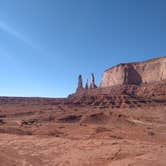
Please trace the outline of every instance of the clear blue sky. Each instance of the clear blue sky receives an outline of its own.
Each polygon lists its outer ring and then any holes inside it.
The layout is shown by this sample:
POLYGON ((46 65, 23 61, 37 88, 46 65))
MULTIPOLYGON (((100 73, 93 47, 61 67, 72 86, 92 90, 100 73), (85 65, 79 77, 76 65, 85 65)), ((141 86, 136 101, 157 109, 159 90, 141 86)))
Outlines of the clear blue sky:
POLYGON ((0 95, 11 96, 37 96, 60 97, 66 96, 70 93, 74 92, 77 84, 77 76, 81 73, 85 81, 89 77, 91 72, 95 73, 97 85, 98 84, 104 70, 116 64, 123 62, 140 61, 151 58, 166 55, 166 0, 0 0, 0 95))

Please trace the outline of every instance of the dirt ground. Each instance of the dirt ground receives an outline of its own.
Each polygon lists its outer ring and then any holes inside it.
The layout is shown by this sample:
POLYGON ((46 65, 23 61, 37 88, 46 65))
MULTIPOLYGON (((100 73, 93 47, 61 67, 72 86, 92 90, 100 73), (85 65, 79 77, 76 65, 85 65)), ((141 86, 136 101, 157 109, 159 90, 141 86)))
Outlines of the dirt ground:
POLYGON ((65 103, 65 99, 48 99, 0 98, 0 166, 166 166, 166 102, 151 104, 142 102, 138 103, 134 103, 128 102, 128 106, 121 102, 121 107, 114 107, 107 105, 106 107, 97 105, 82 105, 67 103, 65 103))

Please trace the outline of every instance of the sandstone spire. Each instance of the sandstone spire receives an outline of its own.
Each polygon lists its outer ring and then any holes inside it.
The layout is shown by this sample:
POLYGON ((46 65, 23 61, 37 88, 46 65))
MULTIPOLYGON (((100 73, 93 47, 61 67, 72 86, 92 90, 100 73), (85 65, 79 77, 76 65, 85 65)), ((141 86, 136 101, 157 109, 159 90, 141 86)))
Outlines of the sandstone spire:
POLYGON ((88 82, 88 78, 85 86, 85 89, 88 89, 89 87, 88 82))
POLYGON ((95 80, 93 72, 91 75, 90 82, 90 88, 93 89, 98 87, 95 85, 95 80))
POLYGON ((82 75, 79 75, 78 78, 78 82, 77 91, 83 90, 82 75))

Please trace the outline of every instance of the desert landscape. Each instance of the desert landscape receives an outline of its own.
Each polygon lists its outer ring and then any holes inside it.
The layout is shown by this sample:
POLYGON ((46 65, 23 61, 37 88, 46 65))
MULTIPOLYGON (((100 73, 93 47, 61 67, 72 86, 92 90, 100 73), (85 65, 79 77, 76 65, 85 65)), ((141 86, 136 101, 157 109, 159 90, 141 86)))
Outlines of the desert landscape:
POLYGON ((166 164, 166 71, 166 57, 164 57, 144 62, 118 65, 104 72, 102 80, 99 88, 95 84, 94 76, 92 73, 90 86, 83 87, 82 82, 81 74, 78 79, 78 84, 77 91, 66 98, 50 98, 0 97, 0 166, 165 166, 166 164))

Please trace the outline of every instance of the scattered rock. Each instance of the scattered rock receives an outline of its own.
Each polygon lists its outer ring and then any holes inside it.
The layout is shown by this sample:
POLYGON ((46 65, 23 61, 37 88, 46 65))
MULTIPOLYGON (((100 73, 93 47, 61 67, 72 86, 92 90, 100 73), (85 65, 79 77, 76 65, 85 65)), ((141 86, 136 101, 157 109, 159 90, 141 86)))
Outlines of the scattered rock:
POLYGON ((98 124, 102 123, 106 123, 109 119, 109 115, 108 117, 105 113, 101 112, 97 112, 99 113, 95 113, 87 115, 84 116, 81 121, 83 123, 100 123, 98 124))
POLYGON ((82 116, 83 115, 68 115, 64 117, 58 119, 58 122, 65 122, 69 123, 76 122, 80 121, 80 120, 82 116))
POLYGON ((148 135, 150 136, 154 136, 156 134, 152 131, 148 131, 148 135))
POLYGON ((36 119, 31 119, 29 120, 22 120, 21 125, 22 126, 26 125, 30 125, 37 124, 38 120, 36 119))
POLYGON ((98 127, 95 129, 95 133, 110 132, 111 130, 110 129, 103 127, 98 127))
POLYGON ((0 125, 6 124, 5 123, 3 119, 0 119, 0 125))

